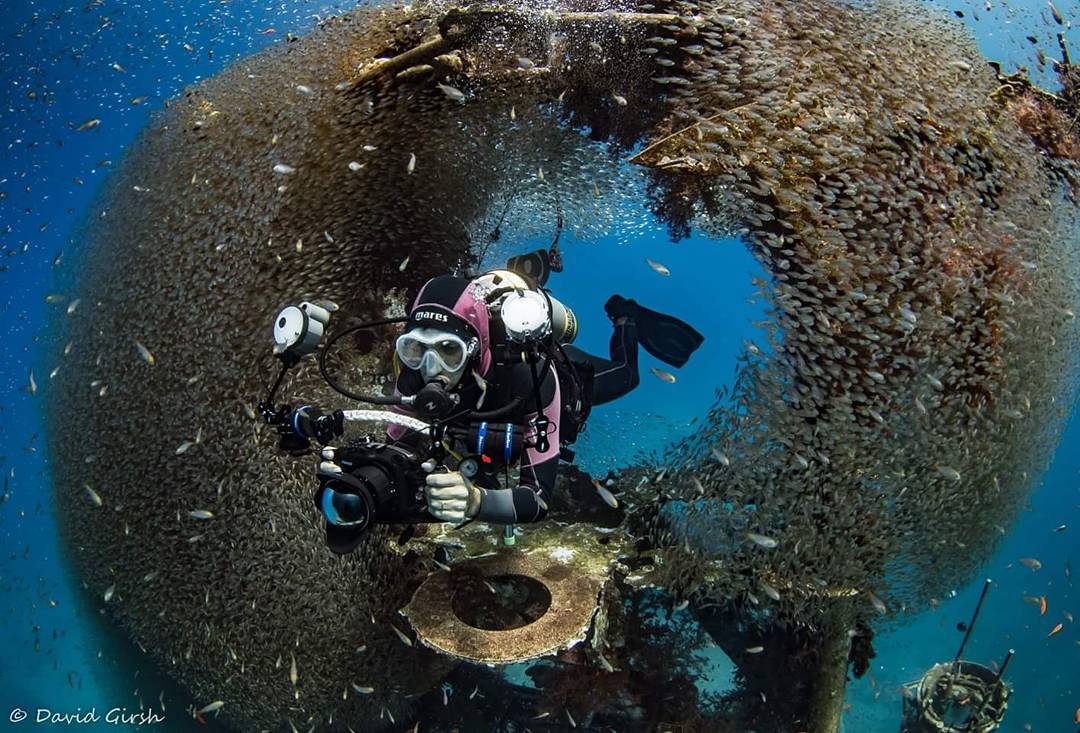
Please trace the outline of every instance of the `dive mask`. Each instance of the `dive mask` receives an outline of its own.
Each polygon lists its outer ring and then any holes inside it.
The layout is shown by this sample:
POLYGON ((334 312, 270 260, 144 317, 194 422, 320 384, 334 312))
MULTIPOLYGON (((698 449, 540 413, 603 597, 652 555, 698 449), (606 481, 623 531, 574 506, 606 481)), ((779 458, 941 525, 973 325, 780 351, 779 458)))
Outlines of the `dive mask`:
POLYGON ((427 378, 440 373, 456 373, 465 366, 471 354, 469 346, 464 340, 454 334, 426 329, 418 329, 404 333, 397 338, 395 349, 398 357, 402 364, 411 369, 421 371, 427 378))

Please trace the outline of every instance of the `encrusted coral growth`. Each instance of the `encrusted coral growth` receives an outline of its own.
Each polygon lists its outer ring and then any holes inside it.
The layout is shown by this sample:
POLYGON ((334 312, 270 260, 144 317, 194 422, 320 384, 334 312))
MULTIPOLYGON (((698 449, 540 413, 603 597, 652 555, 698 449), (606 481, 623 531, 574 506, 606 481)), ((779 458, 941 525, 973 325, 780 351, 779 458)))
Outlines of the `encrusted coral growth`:
MULTIPOLYGON (((420 572, 411 555, 389 549, 397 533, 378 529, 344 561, 328 553, 312 498, 313 465, 282 458, 248 409, 266 387, 254 364, 267 353, 269 318, 286 302, 329 297, 358 319, 381 314, 391 291, 400 295, 436 274, 475 263, 485 238, 515 241, 565 220, 579 236, 634 236, 650 207, 673 232, 741 233, 769 276, 758 288, 772 306, 761 343, 748 345, 735 383, 638 491, 620 490, 651 572, 680 602, 732 604, 752 626, 815 627, 839 613, 865 617, 924 606, 967 578, 1009 527, 1058 439, 1077 380, 1077 222, 1061 177, 1076 162, 1069 119, 1021 96, 993 97, 1000 84, 960 26, 919 3, 711 0, 652 4, 609 14, 570 4, 552 13, 474 5, 447 20, 444 7, 421 5, 355 11, 194 87, 153 121, 92 213, 82 299, 98 307, 55 324, 57 359, 69 338, 77 345, 50 391, 57 506, 70 554, 95 596, 111 586, 110 614, 198 698, 230 700, 222 715, 244 730, 313 726, 375 730, 412 705, 404 694, 426 690, 449 670, 390 629, 420 572), (138 358, 132 339, 154 351, 155 367, 138 358), (84 483, 100 492, 102 507, 87 501, 84 483), (106 379, 107 396, 84 385, 106 379)), ((295 400, 341 405, 308 364, 286 384, 295 400)), ((391 375, 372 357, 359 382, 378 389, 391 375)), ((657 703, 677 718, 695 706, 684 683, 678 700, 657 703)), ((1068 67, 1063 98, 1076 109, 1076 71, 1068 67)))

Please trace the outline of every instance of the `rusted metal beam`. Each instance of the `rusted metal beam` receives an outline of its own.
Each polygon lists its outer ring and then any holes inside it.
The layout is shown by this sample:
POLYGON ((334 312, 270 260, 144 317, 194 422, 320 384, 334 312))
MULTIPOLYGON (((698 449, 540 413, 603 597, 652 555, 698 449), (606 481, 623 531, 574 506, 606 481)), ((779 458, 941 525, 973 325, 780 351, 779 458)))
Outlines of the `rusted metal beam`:
POLYGON ((518 21, 549 22, 561 29, 607 23, 654 25, 675 23, 681 19, 679 15, 658 13, 602 12, 594 13, 582 12, 524 11, 507 7, 487 7, 472 9, 451 8, 438 21, 439 36, 427 41, 392 58, 375 60, 366 66, 350 84, 350 90, 376 77, 398 73, 413 66, 430 62, 435 57, 465 45, 469 39, 489 28, 505 23, 513 24, 518 21))
POLYGON ((394 57, 387 59, 376 59, 364 68, 356 78, 350 84, 350 89, 360 86, 373 78, 388 74, 394 74, 416 65, 428 62, 436 57, 457 47, 453 39, 441 35, 394 57))

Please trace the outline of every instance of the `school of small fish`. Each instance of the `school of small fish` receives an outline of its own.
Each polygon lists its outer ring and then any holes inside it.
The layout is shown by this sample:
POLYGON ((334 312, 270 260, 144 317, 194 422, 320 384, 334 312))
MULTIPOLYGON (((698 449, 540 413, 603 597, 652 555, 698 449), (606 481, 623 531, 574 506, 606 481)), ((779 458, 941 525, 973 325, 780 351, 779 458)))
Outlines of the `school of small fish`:
MULTIPOLYGON (((166 101, 157 89, 130 89, 117 104, 132 114, 169 101, 114 172, 87 225, 89 243, 108 255, 49 301, 63 322, 45 371, 64 361, 40 397, 64 401, 64 432, 105 437, 56 446, 56 497, 83 577, 162 667, 241 729, 280 729, 300 709, 324 721, 345 690, 372 718, 410 676, 436 675, 418 663, 421 643, 390 621, 385 605, 407 573, 379 531, 344 563, 326 551, 310 500, 310 466, 275 453, 272 433, 239 406, 258 399, 263 383, 252 338, 293 287, 335 299, 350 315, 383 317, 393 289, 468 259, 481 234, 501 232, 500 247, 540 234, 550 237, 563 219, 580 237, 631 240, 656 220, 675 238, 741 235, 763 266, 759 291, 770 315, 746 344, 728 394, 703 407, 701 420, 652 470, 667 472, 641 491, 692 499, 684 529, 656 522, 660 582, 679 589, 678 602, 738 600, 783 622, 812 627, 844 603, 864 620, 922 608, 960 585, 1013 524, 1059 434, 1068 391, 1077 383, 1075 219, 1058 188, 1068 166, 1040 154, 1019 118, 1034 114, 1031 99, 1007 99, 979 53, 935 9, 904 1, 872 13, 830 0, 793 3, 779 17, 764 4, 690 0, 674 18, 624 42, 582 33, 560 53, 538 54, 558 40, 509 19, 504 31, 380 75, 367 50, 419 47, 441 9, 385 7, 385 27, 360 14, 354 23, 322 22, 308 36, 287 38, 261 21, 249 31, 293 53, 270 53, 228 67, 166 101), (588 64, 609 57, 608 66, 627 70, 615 83, 588 64), (723 552, 705 550, 698 537, 715 537, 723 552)), ((658 289, 684 285, 687 271, 669 248, 624 255, 658 289)), ((67 135, 96 142, 114 129, 114 116, 96 105, 63 119, 67 135)), ((313 373, 294 372, 290 391, 340 405, 313 373)), ((596 484, 597 497, 610 507, 635 512, 637 493, 596 484)), ((134 79, 135 57, 110 58, 100 66, 112 79, 134 79)), ((207 44, 173 39, 171 47, 186 59, 205 54, 207 44)), ((550 708, 561 724, 586 727, 567 708, 550 708)), ((677 395, 690 383, 645 386, 677 395)), ((717 386, 730 378, 730 364, 716 370, 717 386)), ((650 366, 667 384, 676 374, 650 366)))

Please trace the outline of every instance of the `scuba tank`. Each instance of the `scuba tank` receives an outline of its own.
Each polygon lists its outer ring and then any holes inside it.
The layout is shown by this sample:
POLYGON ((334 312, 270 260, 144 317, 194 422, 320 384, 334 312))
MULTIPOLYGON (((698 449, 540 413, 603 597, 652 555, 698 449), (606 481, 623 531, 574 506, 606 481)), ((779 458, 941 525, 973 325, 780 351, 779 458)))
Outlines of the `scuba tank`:
POLYGON ((501 322, 507 338, 515 343, 526 344, 540 341, 549 336, 561 344, 571 344, 578 334, 578 320, 573 311, 551 296, 547 291, 515 272, 508 270, 495 270, 482 275, 473 282, 486 290, 484 297, 488 305, 490 314, 501 322))
POLYGON ((556 372, 561 390, 560 423, 560 443, 565 446, 573 443, 584 426, 590 410, 591 373, 584 366, 573 364, 561 346, 574 342, 578 334, 579 322, 573 311, 551 296, 544 288, 518 273, 510 270, 496 270, 483 274, 474 280, 476 286, 482 288, 493 326, 492 333, 499 345, 495 348, 497 368, 505 372, 496 379, 504 390, 510 386, 509 371, 514 364, 526 360, 525 353, 543 352, 556 372))

